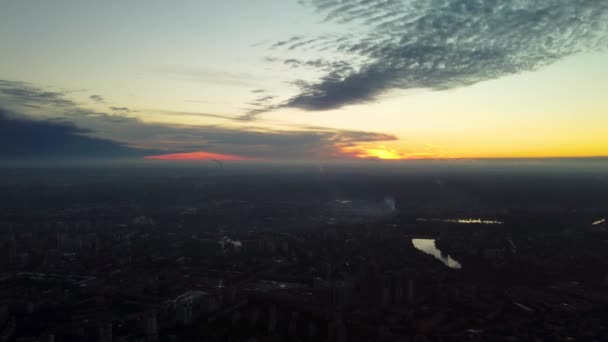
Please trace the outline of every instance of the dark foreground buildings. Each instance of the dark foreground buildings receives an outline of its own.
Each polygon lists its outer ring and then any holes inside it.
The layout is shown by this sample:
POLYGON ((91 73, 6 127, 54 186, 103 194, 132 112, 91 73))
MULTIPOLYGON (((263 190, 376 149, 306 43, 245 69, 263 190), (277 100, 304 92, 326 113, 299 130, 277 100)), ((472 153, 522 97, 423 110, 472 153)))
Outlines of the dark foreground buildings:
POLYGON ((442 208, 442 213, 397 198, 398 205, 384 206, 384 196, 320 197, 310 196, 286 197, 284 192, 262 191, 224 186, 220 195, 191 186, 159 196, 155 189, 167 186, 146 184, 128 196, 115 189, 101 191, 87 186, 86 196, 75 196, 79 187, 44 188, 35 199, 5 203, 0 213, 0 341, 415 341, 608 341, 608 229, 601 208, 570 212, 545 206, 524 211, 507 207, 483 208, 442 208))

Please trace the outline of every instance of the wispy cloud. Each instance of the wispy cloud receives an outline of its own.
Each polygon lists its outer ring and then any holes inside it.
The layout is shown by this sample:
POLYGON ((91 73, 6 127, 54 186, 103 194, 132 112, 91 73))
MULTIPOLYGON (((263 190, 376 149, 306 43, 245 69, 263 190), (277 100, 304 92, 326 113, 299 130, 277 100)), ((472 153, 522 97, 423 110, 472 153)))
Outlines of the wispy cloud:
POLYGON ((271 109, 273 109, 276 105, 273 104, 273 100, 277 98, 276 96, 272 95, 262 95, 257 97, 248 103, 247 104, 249 107, 246 113, 236 118, 236 120, 243 121, 252 121, 256 119, 261 114, 267 112, 271 109))
POLYGON ((208 113, 200 112, 194 112, 174 111, 159 111, 160 114, 165 115, 173 116, 196 117, 204 117, 218 119, 233 121, 239 121, 238 117, 237 116, 233 116, 217 114, 208 113))
POLYGON ((490 0, 355 0, 351 1, 329 0, 301 0, 300 3, 313 8, 327 21, 339 23, 353 29, 351 33, 326 35, 309 38, 296 36, 272 45, 273 50, 299 51, 303 49, 330 53, 334 60, 303 61, 298 59, 288 59, 283 62, 293 67, 312 67, 324 72, 320 79, 297 82, 300 92, 280 106, 314 110, 331 110, 347 105, 376 101, 384 92, 394 89, 423 89, 442 90, 461 87, 505 76, 538 69, 576 53, 594 51, 608 46, 608 2, 604 0, 526 0, 512 1, 490 0))
POLYGON ((273 49, 279 48, 280 47, 287 46, 291 44, 296 43, 303 39, 305 37, 301 36, 294 36, 286 40, 277 42, 273 44, 270 48, 273 49))
POLYGON ((65 98, 66 93, 58 91, 51 91, 41 90, 26 83, 22 82, 4 80, 0 80, 0 98, 9 98, 16 102, 19 102, 21 105, 31 107, 38 108, 42 106, 72 106, 76 104, 72 101, 65 98))
POLYGON ((252 75, 247 73, 206 68, 187 68, 182 67, 178 68, 165 68, 157 71, 171 77, 189 81, 207 83, 218 85, 246 87, 259 87, 259 80, 252 75))
POLYGON ((184 102, 191 103, 195 103, 204 104, 209 103, 209 101, 203 100, 196 100, 186 99, 188 100, 184 100, 184 102))

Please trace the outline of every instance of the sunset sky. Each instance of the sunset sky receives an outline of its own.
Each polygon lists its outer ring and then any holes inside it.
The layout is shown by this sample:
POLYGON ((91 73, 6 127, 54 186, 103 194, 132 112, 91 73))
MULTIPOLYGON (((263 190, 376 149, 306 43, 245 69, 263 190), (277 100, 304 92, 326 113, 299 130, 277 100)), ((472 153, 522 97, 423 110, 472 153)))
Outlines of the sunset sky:
POLYGON ((168 159, 241 159, 286 160, 464 158, 574 157, 608 156, 608 0, 213 0, 155 1, 3 0, 0 12, 0 144, 0 158, 93 156, 168 159))

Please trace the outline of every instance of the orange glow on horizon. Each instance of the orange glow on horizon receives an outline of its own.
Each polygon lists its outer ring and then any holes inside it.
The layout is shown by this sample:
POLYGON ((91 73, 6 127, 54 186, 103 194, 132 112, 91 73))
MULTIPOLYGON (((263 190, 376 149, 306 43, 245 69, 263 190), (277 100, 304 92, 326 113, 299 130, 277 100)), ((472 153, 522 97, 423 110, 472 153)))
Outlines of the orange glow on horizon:
POLYGON ((256 158, 252 158, 235 155, 215 153, 209 152, 198 151, 196 152, 179 153, 147 156, 143 158, 150 160, 178 161, 211 160, 228 161, 238 161, 253 160, 256 158))
POLYGON ((393 160, 417 159, 416 157, 410 156, 393 149, 388 148, 384 146, 379 146, 377 147, 342 147, 341 152, 348 156, 358 159, 370 159, 393 160))
MULTIPOLYGON (((382 145, 378 146, 337 146, 333 157, 365 160, 384 160, 388 161, 413 160, 432 160, 439 159, 443 160, 480 159, 532 159, 559 158, 560 156, 537 154, 505 155, 489 155, 478 154, 467 156, 440 153, 439 151, 411 152, 404 152, 401 150, 382 145)), ((148 160, 171 161, 193 161, 202 160, 229 161, 255 161, 271 160, 275 158, 265 159, 255 158, 236 155, 199 151, 193 152, 166 154, 145 156, 144 159, 148 160)), ((582 155, 573 155, 569 158, 577 158, 586 157, 591 158, 604 156, 582 155)))

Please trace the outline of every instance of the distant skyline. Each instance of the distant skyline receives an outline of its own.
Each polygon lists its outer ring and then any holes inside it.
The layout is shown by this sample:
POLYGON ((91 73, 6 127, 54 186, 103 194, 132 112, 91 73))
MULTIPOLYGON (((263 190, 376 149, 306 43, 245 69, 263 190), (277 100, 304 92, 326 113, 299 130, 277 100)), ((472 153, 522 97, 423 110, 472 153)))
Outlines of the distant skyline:
POLYGON ((306 160, 595 157, 608 155, 608 2, 604 0, 349 0, 217 0, 147 1, 6 0, 0 12, 0 135, 0 159, 31 158, 119 158, 177 160, 208 159, 222 160, 306 160))

